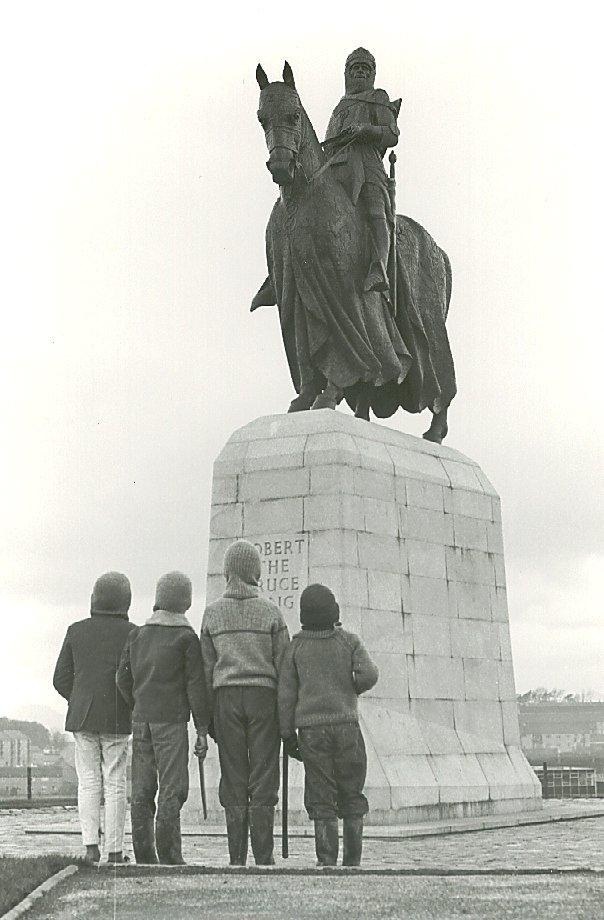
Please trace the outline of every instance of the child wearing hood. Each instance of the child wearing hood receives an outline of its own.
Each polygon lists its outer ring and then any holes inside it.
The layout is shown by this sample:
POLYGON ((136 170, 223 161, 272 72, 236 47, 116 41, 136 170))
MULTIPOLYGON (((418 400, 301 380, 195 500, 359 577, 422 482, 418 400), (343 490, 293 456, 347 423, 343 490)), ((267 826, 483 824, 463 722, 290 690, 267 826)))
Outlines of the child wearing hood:
POLYGON ((377 684, 378 671, 358 636, 341 628, 339 607, 331 589, 314 583, 303 590, 300 599, 300 618, 302 630, 294 636, 283 658, 279 679, 278 696, 280 728, 285 751, 296 757, 298 746, 305 769, 304 801, 306 809, 315 826, 315 847, 319 866, 336 866, 339 846, 338 817, 343 818, 343 866, 360 866, 362 851, 363 818, 368 810, 368 802, 363 793, 367 766, 366 750, 359 722, 357 697, 377 684))
POLYGON ((272 865, 274 812, 278 799, 280 738, 277 711, 277 687, 280 662, 289 641, 287 626, 277 606, 259 595, 258 585, 261 574, 261 562, 258 549, 246 540, 238 540, 227 549, 224 559, 224 573, 227 583, 223 596, 206 608, 202 621, 201 644, 208 689, 212 697, 214 730, 218 747, 221 772, 219 799, 225 811, 230 861, 231 865, 245 865, 248 845, 248 828, 255 862, 259 865, 272 865))
POLYGON ((152 616, 130 638, 124 649, 117 675, 117 687, 132 710, 133 736, 131 815, 133 847, 137 863, 177 865, 183 864, 181 841, 180 812, 189 792, 188 751, 188 724, 191 714, 197 731, 196 755, 202 759, 207 752, 207 735, 210 713, 199 640, 186 616, 192 602, 192 587, 190 579, 180 572, 170 572, 158 580, 152 616), (155 800, 158 789, 157 814, 154 828, 155 800))

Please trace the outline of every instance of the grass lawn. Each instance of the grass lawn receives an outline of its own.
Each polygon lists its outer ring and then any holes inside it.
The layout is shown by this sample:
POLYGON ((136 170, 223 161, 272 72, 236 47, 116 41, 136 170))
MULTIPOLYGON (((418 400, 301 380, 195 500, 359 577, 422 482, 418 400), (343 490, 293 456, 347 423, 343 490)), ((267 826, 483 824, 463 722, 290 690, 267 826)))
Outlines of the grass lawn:
POLYGON ((74 863, 73 857, 68 857, 58 854, 30 858, 0 857, 0 917, 23 899, 23 898, 51 876, 66 866, 74 863))

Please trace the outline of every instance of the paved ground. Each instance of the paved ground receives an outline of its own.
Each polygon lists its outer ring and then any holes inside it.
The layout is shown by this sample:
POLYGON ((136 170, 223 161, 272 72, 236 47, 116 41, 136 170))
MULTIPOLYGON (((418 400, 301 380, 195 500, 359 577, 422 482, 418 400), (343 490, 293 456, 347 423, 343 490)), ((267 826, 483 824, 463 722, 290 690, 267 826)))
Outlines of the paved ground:
POLYGON ((284 876, 249 874, 182 875, 178 872, 142 877, 126 877, 110 871, 80 873, 63 882, 28 914, 28 920, 188 920, 195 917, 211 920, 343 920, 349 918, 368 920, 455 920, 570 920, 598 920, 604 913, 604 880, 588 876, 453 877, 363 876, 284 876))
MULTIPOLYGON (((546 803, 554 817, 567 816, 578 809, 587 815, 597 813, 601 816, 479 831, 471 833, 446 833, 423 837, 393 836, 407 832, 402 828, 367 828, 363 865, 365 870, 491 870, 594 869, 604 872, 604 820, 601 803, 585 802, 571 806, 546 803)), ((0 812, 0 855, 35 855, 46 853, 82 854, 75 807, 35 811, 12 810, 0 812)), ((183 852, 187 863, 214 868, 223 868, 227 861, 226 839, 222 828, 215 828, 216 836, 196 835, 187 828, 183 840, 183 852)), ((314 866, 314 843, 311 837, 293 837, 290 841, 290 858, 284 861, 277 853, 277 866, 298 870, 314 866)), ((130 850, 130 838, 127 834, 126 849, 130 850)), ((281 843, 277 838, 277 851, 281 843)))

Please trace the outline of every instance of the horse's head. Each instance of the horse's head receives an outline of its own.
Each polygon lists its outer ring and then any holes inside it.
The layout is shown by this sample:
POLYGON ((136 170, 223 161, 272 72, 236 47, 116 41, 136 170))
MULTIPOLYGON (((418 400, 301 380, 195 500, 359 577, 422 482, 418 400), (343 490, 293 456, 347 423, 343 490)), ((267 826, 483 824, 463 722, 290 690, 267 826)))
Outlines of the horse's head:
POLYGON ((258 117, 260 123, 264 131, 269 152, 269 159, 266 164, 275 182, 281 185, 289 185, 294 181, 302 133, 302 107, 295 86, 293 74, 290 65, 285 61, 283 72, 283 82, 270 83, 262 67, 258 65, 256 72, 256 77, 261 90, 258 117))

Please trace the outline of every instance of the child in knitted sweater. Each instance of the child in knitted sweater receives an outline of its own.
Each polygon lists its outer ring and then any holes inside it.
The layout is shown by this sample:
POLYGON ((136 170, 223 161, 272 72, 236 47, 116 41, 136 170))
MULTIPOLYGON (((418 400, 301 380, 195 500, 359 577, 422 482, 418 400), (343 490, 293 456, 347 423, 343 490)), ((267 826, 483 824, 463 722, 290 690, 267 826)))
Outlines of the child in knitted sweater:
POLYGON ((315 826, 315 843, 318 866, 336 865, 338 853, 338 817, 343 819, 343 865, 352 866, 361 864, 363 817, 369 809, 363 790, 366 776, 367 760, 363 737, 359 724, 357 697, 372 688, 378 680, 378 671, 358 636, 339 627, 339 607, 333 594, 328 588, 317 584, 307 587, 302 593, 300 601, 300 616, 302 631, 294 636, 283 657, 279 674, 278 697, 280 729, 286 752, 295 756, 298 745, 305 769, 305 807, 315 826))

